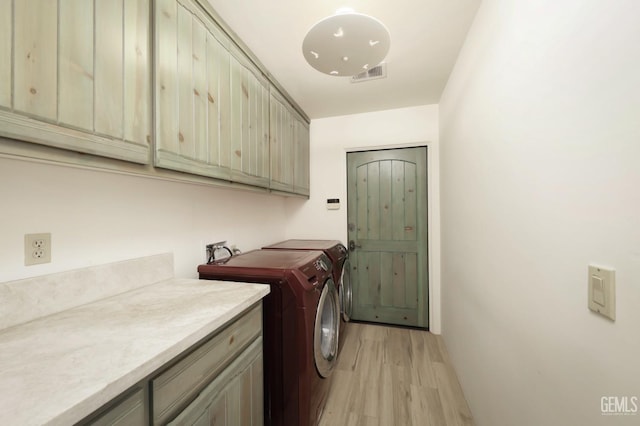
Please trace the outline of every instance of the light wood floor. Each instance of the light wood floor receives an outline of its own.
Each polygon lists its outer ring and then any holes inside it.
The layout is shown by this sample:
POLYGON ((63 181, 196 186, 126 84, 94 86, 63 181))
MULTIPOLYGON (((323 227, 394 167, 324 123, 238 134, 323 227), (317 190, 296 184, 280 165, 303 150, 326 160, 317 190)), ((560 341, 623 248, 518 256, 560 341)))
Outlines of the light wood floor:
POLYGON ((392 426, 418 425, 423 426, 462 426, 473 425, 473 420, 455 373, 450 364, 442 337, 421 330, 357 323, 351 323, 337 365, 332 374, 332 387, 319 426, 358 426, 363 425, 392 426))

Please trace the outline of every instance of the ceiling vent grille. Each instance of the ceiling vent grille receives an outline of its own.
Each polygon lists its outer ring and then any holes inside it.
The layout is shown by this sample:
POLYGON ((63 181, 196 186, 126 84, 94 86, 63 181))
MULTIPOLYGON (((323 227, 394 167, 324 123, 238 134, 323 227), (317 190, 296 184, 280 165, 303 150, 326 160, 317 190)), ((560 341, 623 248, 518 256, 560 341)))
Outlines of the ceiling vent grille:
POLYGON ((387 77, 386 63, 381 63, 381 64, 361 73, 356 75, 351 78, 351 82, 353 83, 366 81, 383 78, 387 77))

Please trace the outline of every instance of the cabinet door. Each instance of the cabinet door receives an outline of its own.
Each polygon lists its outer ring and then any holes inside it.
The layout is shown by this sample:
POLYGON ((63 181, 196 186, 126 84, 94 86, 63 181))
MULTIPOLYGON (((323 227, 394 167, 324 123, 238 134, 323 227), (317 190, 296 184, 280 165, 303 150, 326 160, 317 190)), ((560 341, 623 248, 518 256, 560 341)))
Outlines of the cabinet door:
POLYGON ((243 53, 232 47, 231 66, 231 125, 232 181, 249 184, 254 186, 267 187, 269 174, 268 153, 268 136, 269 126, 267 105, 268 87, 266 80, 257 68, 250 63, 243 53))
POLYGON ((45 0, 17 1, 0 0, 0 87, 0 136, 23 140, 66 149, 142 163, 149 161, 150 123, 150 72, 149 57, 150 11, 149 0, 90 2, 79 0, 55 2, 45 0))
POLYGON ((307 123, 300 118, 295 118, 294 123, 295 134, 294 141, 294 156, 295 160, 294 165, 294 193, 301 195, 309 196, 310 181, 309 179, 310 171, 309 167, 310 163, 310 148, 309 127, 307 123))
POLYGON ((289 109, 286 102, 278 93, 272 90, 270 97, 270 150, 271 166, 270 187, 274 190, 288 192, 293 192, 294 175, 293 171, 294 155, 294 148, 293 144, 294 136, 294 129, 293 114, 289 109))
POLYGON ((156 166, 226 180, 231 178, 230 169, 231 153, 229 148, 230 128, 230 66, 229 41, 210 18, 193 0, 159 0, 156 4, 155 15, 156 31, 155 42, 156 64, 156 131, 157 137, 155 161, 156 166))
POLYGON ((262 339, 260 336, 213 381, 199 394, 197 398, 178 415, 169 425, 211 425, 230 426, 234 425, 255 426, 262 426, 264 417, 262 339))
POLYGON ((143 426, 148 424, 145 398, 143 389, 139 389, 133 394, 127 397, 123 400, 110 407, 98 417, 85 423, 80 423, 89 426, 143 426))
POLYGON ((242 354, 246 347, 261 335, 262 315, 261 304, 238 319, 208 341, 187 355, 151 381, 151 386, 153 397, 153 418, 154 424, 163 424, 172 417, 198 393, 225 371, 226 367, 242 354))
POLYGON ((309 196, 309 126, 305 121, 276 90, 272 89, 270 99, 270 136, 271 178, 270 187, 274 190, 309 196))
POLYGON ((13 32, 12 11, 12 0, 0 0, 0 109, 5 108, 10 108, 12 104, 11 88, 12 64, 12 36, 13 32))

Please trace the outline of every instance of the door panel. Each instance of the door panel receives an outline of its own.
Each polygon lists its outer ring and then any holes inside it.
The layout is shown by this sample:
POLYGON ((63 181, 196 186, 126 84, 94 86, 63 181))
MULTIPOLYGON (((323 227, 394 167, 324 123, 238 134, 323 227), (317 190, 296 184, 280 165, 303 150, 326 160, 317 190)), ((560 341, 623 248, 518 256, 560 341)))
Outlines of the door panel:
POLYGON ((93 108, 87 107, 94 104, 94 58, 93 54, 94 40, 94 27, 93 23, 94 9, 93 2, 88 2, 84 0, 69 0, 59 3, 59 35, 60 43, 58 51, 58 119, 60 123, 80 128, 87 131, 93 131, 93 108))
POLYGON ((12 79, 12 45, 13 25, 12 4, 12 0, 0 0, 0 106, 5 107, 11 107, 12 103, 11 89, 12 79))
POLYGON ((427 197, 426 162, 426 147, 414 148, 348 153, 348 200, 349 240, 352 241, 353 315, 354 320, 371 321, 422 327, 428 327, 427 197))
POLYGON ((123 139, 124 101, 123 90, 124 84, 123 67, 124 61, 122 48, 124 42, 123 25, 124 12, 122 1, 97 1, 95 5, 95 43, 94 95, 95 99, 94 128, 95 132, 119 139, 123 139))
POLYGON ((14 20, 16 24, 14 30, 14 108, 18 111, 35 116, 39 118, 54 121, 57 117, 57 99, 56 95, 57 83, 57 25, 58 19, 57 12, 57 3, 49 1, 16 1, 14 5, 14 20))

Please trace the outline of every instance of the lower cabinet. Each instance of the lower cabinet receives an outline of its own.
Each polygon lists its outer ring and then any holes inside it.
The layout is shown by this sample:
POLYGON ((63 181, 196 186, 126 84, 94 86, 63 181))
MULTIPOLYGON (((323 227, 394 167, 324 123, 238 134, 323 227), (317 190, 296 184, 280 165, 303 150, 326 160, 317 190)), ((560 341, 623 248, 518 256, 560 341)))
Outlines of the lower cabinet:
POLYGON ((117 400, 98 417, 87 423, 93 426, 134 426, 147 424, 147 413, 145 401, 144 389, 138 387, 130 393, 125 394, 122 398, 117 400))
MULTIPOLYGON (((260 307, 256 307, 151 380, 151 389, 153 413, 152 419, 154 425, 161 425, 170 422, 175 425, 186 425, 197 424, 198 417, 202 415, 219 395, 229 393, 229 401, 233 400, 234 379, 247 373, 251 379, 250 365, 261 363, 262 349, 261 329, 262 325, 262 311, 260 307)), ((262 374, 254 376, 254 380, 242 380, 242 387, 250 390, 255 386, 262 392, 262 374)), ((234 407, 231 401, 225 412, 231 418, 234 414, 234 407)), ((242 422, 233 424, 249 425, 258 423, 242 422)), ((251 405, 251 401, 246 402, 251 405)))
POLYGON ((169 425, 213 425, 228 426, 235 425, 258 426, 263 425, 263 387, 262 383, 263 367, 261 348, 262 340, 258 339, 220 375, 199 394, 197 398, 176 417, 169 425))
POLYGON ((227 425, 262 426, 264 416, 263 377, 262 307, 260 303, 244 313, 210 338, 185 352, 133 388, 124 393, 84 420, 79 424, 100 426, 107 425, 129 426, 158 425, 227 425))

